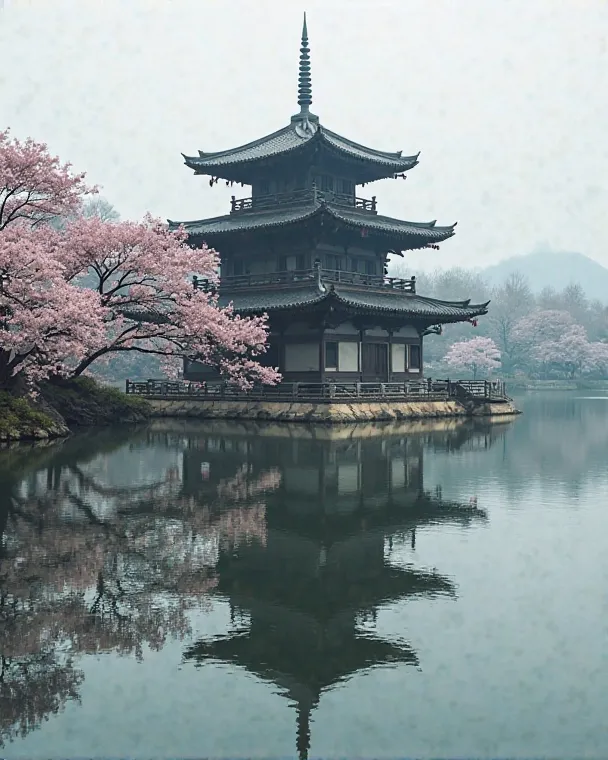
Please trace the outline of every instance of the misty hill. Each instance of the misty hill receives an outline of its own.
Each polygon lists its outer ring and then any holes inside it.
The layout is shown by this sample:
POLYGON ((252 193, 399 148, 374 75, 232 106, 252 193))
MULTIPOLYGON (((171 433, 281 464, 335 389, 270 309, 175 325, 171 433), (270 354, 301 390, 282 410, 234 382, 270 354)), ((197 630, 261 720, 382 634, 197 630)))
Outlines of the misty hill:
POLYGON ((574 283, 580 284, 590 300, 597 299, 608 303, 608 269, 582 254, 573 252, 535 252, 526 255, 513 257, 481 270, 480 274, 492 285, 500 285, 511 273, 518 272, 527 278, 533 291, 538 293, 547 286, 559 291, 574 283))

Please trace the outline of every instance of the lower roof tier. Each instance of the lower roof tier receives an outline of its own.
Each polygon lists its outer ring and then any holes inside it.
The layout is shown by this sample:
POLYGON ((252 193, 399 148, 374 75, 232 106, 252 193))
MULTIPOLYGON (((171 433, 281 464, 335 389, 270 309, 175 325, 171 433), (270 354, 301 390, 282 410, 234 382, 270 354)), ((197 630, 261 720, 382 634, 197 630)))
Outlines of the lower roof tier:
POLYGON ((325 285, 321 284, 302 287, 278 288, 251 288, 221 294, 219 300, 221 307, 232 303, 236 312, 245 315, 280 312, 296 309, 308 311, 317 311, 327 308, 363 314, 374 314, 397 318, 409 318, 430 324, 451 323, 466 321, 486 314, 489 302, 471 305, 470 300, 460 301, 444 301, 388 288, 384 289, 354 288, 337 284, 325 285))
POLYGON ((446 226, 436 226, 436 221, 423 223, 406 221, 386 216, 366 214, 356 210, 334 205, 325 201, 318 200, 311 204, 277 208, 248 213, 231 214, 214 218, 185 222, 169 221, 170 229, 176 229, 182 225, 194 243, 204 242, 213 247, 221 248, 222 241, 235 234, 258 233, 305 228, 330 235, 340 232, 348 232, 360 238, 376 238, 381 246, 397 251, 417 249, 444 241, 455 234, 455 224, 446 226))

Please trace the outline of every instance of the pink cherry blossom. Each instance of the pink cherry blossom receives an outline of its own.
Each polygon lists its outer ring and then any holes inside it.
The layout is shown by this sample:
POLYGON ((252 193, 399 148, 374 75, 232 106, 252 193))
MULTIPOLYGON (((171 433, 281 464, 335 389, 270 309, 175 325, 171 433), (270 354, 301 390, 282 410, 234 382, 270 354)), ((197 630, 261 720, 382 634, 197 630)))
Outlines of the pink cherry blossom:
POLYGON ((217 284, 219 265, 218 253, 208 248, 189 248, 184 231, 171 232, 163 223, 148 216, 143 222, 116 222, 74 215, 80 207, 83 194, 93 191, 84 185, 84 175, 76 175, 49 154, 47 147, 29 140, 24 143, 12 142, 6 132, 0 134, 0 385, 19 373, 31 381, 52 375, 78 375, 112 353, 130 351, 155 354, 174 367, 182 357, 217 366, 227 379, 247 389, 254 382, 275 383, 281 378, 276 370, 257 363, 266 348, 267 317, 245 318, 235 314, 231 307, 219 308, 216 292, 193 289, 193 273, 217 284), (48 224, 59 216, 63 222, 58 230, 48 224))
POLYGON ((25 220, 38 224, 74 212, 81 206, 83 195, 97 192, 97 187, 87 187, 84 182, 85 174, 73 174, 71 164, 61 164, 60 160, 50 154, 46 145, 29 139, 23 142, 10 138, 9 131, 0 131, 0 231, 12 223, 25 220))
POLYGON ((452 345, 446 354, 444 360, 447 365, 456 369, 463 369, 471 371, 475 379, 479 370, 490 372, 497 369, 501 366, 501 354, 493 340, 485 337, 477 337, 472 339, 457 342, 452 345))

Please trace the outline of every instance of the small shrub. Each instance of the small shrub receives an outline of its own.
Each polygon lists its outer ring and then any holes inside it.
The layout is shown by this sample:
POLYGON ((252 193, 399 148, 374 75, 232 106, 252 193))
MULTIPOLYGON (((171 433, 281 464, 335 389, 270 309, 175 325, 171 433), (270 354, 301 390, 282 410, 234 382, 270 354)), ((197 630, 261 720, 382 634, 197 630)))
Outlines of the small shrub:
POLYGON ((105 386, 90 377, 80 377, 72 380, 58 380, 44 384, 42 390, 45 399, 65 419, 67 426, 104 425, 123 422, 141 422, 149 416, 150 405, 143 399, 128 396, 116 388, 105 386))
POLYGON ((55 424, 50 417, 34 407, 30 400, 24 397, 15 396, 5 391, 0 391, 0 434, 8 434, 15 431, 22 432, 26 432, 34 428, 50 429, 55 424))

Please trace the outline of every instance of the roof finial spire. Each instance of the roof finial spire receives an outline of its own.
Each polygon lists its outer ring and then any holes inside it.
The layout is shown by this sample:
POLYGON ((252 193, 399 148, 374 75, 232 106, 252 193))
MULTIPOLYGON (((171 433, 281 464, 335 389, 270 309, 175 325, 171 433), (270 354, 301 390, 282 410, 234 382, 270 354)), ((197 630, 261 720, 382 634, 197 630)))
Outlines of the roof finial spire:
POLYGON ((309 112, 309 108, 312 103, 312 96, 310 66, 310 62, 306 16, 306 12, 304 12, 302 31, 300 54, 298 85, 298 103, 300 106, 300 112, 304 114, 309 112))
POLYGON ((317 116, 310 112, 310 106, 312 103, 312 94, 309 51, 306 13, 304 13, 301 41, 298 83, 298 103, 300 107, 300 112, 291 118, 292 123, 294 123, 296 132, 303 138, 307 138, 315 134, 319 120, 317 116))

